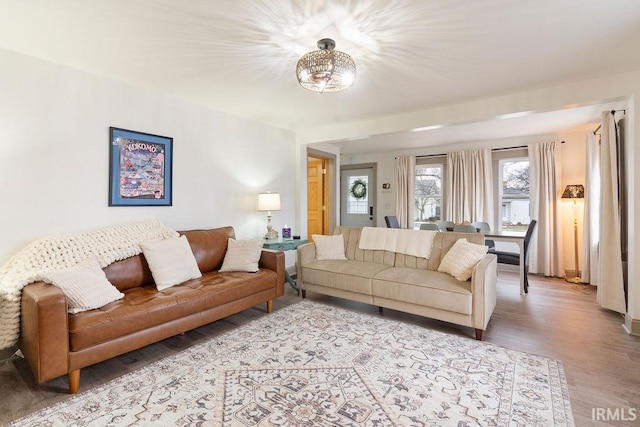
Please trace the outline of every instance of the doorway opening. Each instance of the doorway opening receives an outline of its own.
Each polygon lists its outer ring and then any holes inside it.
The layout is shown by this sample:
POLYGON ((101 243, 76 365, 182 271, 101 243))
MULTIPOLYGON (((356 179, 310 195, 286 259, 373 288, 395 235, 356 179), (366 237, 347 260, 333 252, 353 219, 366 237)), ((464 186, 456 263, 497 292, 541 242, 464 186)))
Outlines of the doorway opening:
POLYGON ((331 212, 331 179, 334 161, 330 158, 314 152, 308 151, 307 164, 307 231, 308 239, 311 243, 313 234, 327 235, 331 234, 331 228, 332 223, 331 212))

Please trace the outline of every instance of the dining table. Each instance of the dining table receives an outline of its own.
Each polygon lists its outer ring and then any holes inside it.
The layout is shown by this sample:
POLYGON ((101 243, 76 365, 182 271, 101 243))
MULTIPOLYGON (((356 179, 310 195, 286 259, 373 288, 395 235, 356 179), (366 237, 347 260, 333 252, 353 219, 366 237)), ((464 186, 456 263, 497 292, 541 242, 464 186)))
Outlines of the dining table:
POLYGON ((524 247, 525 231, 516 231, 502 230, 500 231, 492 231, 484 233, 485 238, 490 239, 495 241, 517 243, 519 250, 519 266, 520 288, 520 294, 523 295, 528 291, 525 288, 525 277, 526 271, 524 251, 524 247))

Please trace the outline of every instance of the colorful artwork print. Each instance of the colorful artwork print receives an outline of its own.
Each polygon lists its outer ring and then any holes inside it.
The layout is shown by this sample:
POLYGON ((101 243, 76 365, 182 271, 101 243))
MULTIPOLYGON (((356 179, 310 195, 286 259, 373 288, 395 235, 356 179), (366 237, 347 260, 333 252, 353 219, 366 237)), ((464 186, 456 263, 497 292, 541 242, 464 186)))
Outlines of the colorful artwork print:
POLYGON ((147 134, 115 128, 111 128, 110 201, 110 206, 128 206, 171 205, 171 161, 172 139, 155 135, 147 134))
POLYGON ((140 141, 124 139, 121 143, 120 156, 120 182, 119 191, 120 197, 127 198, 152 198, 159 199, 163 197, 164 189, 164 153, 165 149, 163 144, 159 144, 145 143, 140 141))

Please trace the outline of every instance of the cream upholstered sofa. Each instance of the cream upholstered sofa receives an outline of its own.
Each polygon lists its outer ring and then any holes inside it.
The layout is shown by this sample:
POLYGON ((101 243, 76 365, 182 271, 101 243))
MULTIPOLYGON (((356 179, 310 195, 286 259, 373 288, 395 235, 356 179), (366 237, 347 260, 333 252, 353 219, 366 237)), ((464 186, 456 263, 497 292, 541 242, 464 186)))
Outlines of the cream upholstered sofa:
MULTIPOLYGON (((343 235, 346 259, 317 260, 315 243, 304 244, 297 249, 297 279, 304 299, 308 291, 334 296, 406 312, 474 328, 476 339, 481 340, 496 304, 496 255, 486 254, 473 266, 470 281, 460 281, 449 274, 437 271, 443 258, 459 238, 466 238, 468 242, 483 245, 484 235, 477 233, 435 232, 428 259, 385 250, 360 249, 361 227, 339 227, 333 233, 343 235)), ((415 233, 430 233, 416 229, 415 233)))

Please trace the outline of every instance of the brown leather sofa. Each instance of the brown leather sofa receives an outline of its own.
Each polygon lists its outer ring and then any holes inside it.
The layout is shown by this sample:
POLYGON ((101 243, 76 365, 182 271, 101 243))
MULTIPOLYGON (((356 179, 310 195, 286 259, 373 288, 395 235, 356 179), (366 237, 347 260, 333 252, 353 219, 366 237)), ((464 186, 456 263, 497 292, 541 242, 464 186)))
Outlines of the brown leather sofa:
POLYGON ((65 297, 57 287, 41 282, 30 284, 23 289, 20 347, 39 384, 67 373, 70 393, 78 393, 80 378, 80 369, 198 327, 265 302, 267 312, 271 313, 273 299, 284 294, 285 269, 283 252, 263 251, 259 263, 260 269, 257 273, 235 272, 219 273, 227 248, 228 238, 235 238, 233 227, 224 227, 216 229, 184 231, 198 264, 202 277, 158 292, 143 254, 118 261, 104 268, 108 280, 124 294, 124 298, 97 309, 68 315, 65 297))

